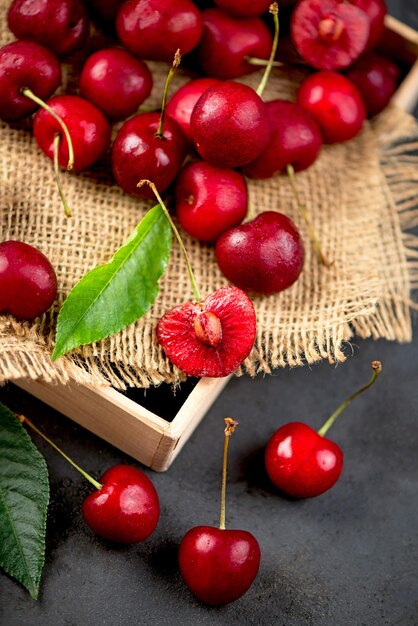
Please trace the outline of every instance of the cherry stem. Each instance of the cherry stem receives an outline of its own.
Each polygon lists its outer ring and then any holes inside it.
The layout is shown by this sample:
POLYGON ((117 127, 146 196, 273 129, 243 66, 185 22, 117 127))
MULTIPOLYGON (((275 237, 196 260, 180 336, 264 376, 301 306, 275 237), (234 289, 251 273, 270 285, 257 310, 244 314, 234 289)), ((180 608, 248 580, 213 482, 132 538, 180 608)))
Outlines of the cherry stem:
POLYGON ((287 168, 287 173, 292 190, 299 212, 307 227, 311 241, 322 265, 326 267, 331 267, 334 262, 327 259, 323 253, 321 244, 317 236, 314 228, 309 218, 308 212, 305 205, 301 202, 296 183, 295 171, 292 165, 288 163, 287 168))
POLYGON ((81 468, 69 457, 50 439, 31 422, 28 418, 20 414, 16 416, 20 422, 24 423, 40 436, 56 450, 62 456, 78 471, 98 490, 99 490, 104 486, 97 481, 88 474, 81 468))
POLYGON ((177 49, 176 53, 175 53, 173 62, 166 79, 163 95, 161 111, 160 119, 158 128, 156 134, 157 137, 162 138, 163 136, 163 129, 165 116, 165 112, 168 95, 169 88, 173 77, 176 70, 180 64, 181 60, 180 49, 177 49))
POLYGON ((278 11, 279 11, 277 2, 273 2, 269 7, 269 11, 273 16, 275 29, 272 47, 269 60, 265 69, 263 76, 259 85, 256 91, 257 94, 261 97, 269 78, 273 64, 276 52, 279 39, 279 26, 278 11))
POLYGON ((60 169, 58 160, 59 150, 59 145, 61 138, 59 134, 56 134, 54 138, 54 148, 53 159, 54 171, 57 185, 59 193, 64 209, 65 213, 67 217, 71 217, 72 213, 70 208, 65 197, 60 181, 60 169))
POLYGON ((343 411, 354 399, 372 386, 382 370, 382 364, 378 361, 373 361, 371 365, 373 372, 372 376, 368 383, 350 396, 339 406, 318 431, 318 435, 324 436, 335 421, 338 417, 343 411))
POLYGON ((67 140, 69 158, 68 156, 67 170, 72 170, 74 163, 74 153, 73 146, 70 134, 68 128, 66 124, 60 116, 47 104, 42 100, 35 95, 29 88, 25 87, 21 89, 21 93, 36 103, 42 108, 51 114, 54 118, 60 125, 67 140))
POLYGON ((223 456, 222 479, 221 501, 220 518, 219 528, 225 531, 226 492, 227 465, 228 453, 229 441, 231 436, 239 423, 232 418, 229 417, 224 419, 226 426, 224 433, 225 434, 223 456))
POLYGON ((137 185, 138 188, 146 184, 151 188, 166 217, 169 222, 172 229, 179 244, 186 263, 186 265, 189 276, 191 282, 194 295, 196 301, 199 302, 201 298, 193 272, 188 254, 185 247, 179 232, 170 215, 155 185, 152 181, 143 178, 137 185))
MULTIPOLYGON (((268 65, 269 61, 270 60, 255 57, 247 56, 249 57, 245 57, 245 62, 246 62, 251 65, 264 67, 268 65)), ((271 63, 272 67, 283 67, 285 64, 279 61, 274 61, 271 63)))

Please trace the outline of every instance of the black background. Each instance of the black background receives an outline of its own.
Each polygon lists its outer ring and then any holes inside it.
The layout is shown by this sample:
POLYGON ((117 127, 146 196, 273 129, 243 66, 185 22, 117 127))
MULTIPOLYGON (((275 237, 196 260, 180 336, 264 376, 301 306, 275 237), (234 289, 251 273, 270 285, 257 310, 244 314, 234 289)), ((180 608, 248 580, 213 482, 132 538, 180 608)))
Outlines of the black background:
MULTIPOLYGON (((48 521, 46 559, 39 601, 32 601, 24 588, 0 573, 0 623, 8 626, 43 625, 66 626, 187 624, 319 625, 418 625, 418 342, 405 345, 360 340, 353 343, 348 360, 336 368, 325 362, 310 368, 280 370, 267 377, 232 379, 168 472, 160 475, 146 470, 159 492, 162 508, 158 529, 145 543, 130 547, 116 547, 97 539, 81 520, 80 505, 90 490, 89 484, 45 443, 35 436, 35 442, 47 460, 51 484, 51 501, 48 521), (207 607, 190 595, 178 572, 176 558, 178 544, 190 526, 218 523, 223 417, 230 414, 241 422, 230 446, 227 526, 248 529, 258 538, 262 552, 261 571, 249 592, 237 602, 219 610, 207 607), (385 369, 374 388, 351 405, 329 433, 346 453, 343 475, 333 489, 317 499, 293 502, 277 495, 264 475, 262 456, 265 443, 276 428, 287 421, 304 420, 317 429, 340 401, 369 379, 371 360, 380 359, 385 369)), ((32 418, 88 472, 97 477, 115 463, 132 463, 131 459, 13 386, 0 389, 0 401, 32 418)), ((418 29, 416 0, 392 0, 388 4, 392 14, 418 29)))

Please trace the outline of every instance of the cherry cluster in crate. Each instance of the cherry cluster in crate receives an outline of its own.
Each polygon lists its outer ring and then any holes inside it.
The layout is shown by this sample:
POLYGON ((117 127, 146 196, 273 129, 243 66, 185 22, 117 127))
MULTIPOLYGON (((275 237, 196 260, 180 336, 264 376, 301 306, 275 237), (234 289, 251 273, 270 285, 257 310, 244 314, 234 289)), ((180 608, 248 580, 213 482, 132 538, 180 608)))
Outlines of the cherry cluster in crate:
MULTIPOLYGON (((317 69, 300 84, 296 103, 280 99, 266 102, 261 97, 272 65, 278 37, 277 5, 270 7, 276 27, 273 36, 264 15, 269 8, 269 1, 215 0, 217 6, 201 9, 189 0, 178 0, 168 3, 161 0, 86 0, 53 0, 46 2, 13 0, 8 12, 8 25, 18 39, 0 49, 0 118, 14 122, 34 113, 33 134, 41 149, 54 163, 58 181, 58 167, 80 171, 92 167, 110 147, 111 123, 123 121, 110 150, 114 180, 128 194, 149 199, 155 192, 151 186, 137 183, 148 179, 161 194, 174 182, 177 220, 191 236, 203 241, 216 242, 215 253, 220 269, 234 287, 220 289, 205 300, 179 306, 162 317, 156 334, 168 357, 189 375, 225 376, 235 370, 249 354, 256 335, 254 307, 245 292, 268 295, 287 289, 298 279, 304 264, 304 247, 298 228, 287 216, 275 211, 265 211, 241 226, 248 212, 246 178, 265 179, 280 173, 288 174, 295 198, 321 262, 328 264, 304 207, 299 202, 295 173, 311 166, 318 157, 323 143, 343 142, 357 135, 368 113, 373 116, 385 106, 396 88, 399 70, 392 62, 372 51, 382 35, 386 10, 384 0, 301 0, 291 12, 290 35, 302 62, 317 69), (167 88, 164 92, 162 112, 136 113, 151 92, 153 79, 144 59, 171 62, 178 49, 197 63, 200 72, 210 76, 194 78, 176 92, 165 107, 167 88), (79 79, 79 95, 52 95, 61 83, 61 68, 58 59, 88 47, 89 17, 116 34, 123 47, 102 47, 86 58, 79 79), (264 65, 268 66, 257 90, 233 80, 264 65), (188 152, 195 157, 183 166, 188 152)), ((0 249, 0 285, 13 285, 9 290, 0 289, 0 310, 28 319, 46 311, 54 299, 55 275, 43 256, 20 242, 4 242, 0 249)))

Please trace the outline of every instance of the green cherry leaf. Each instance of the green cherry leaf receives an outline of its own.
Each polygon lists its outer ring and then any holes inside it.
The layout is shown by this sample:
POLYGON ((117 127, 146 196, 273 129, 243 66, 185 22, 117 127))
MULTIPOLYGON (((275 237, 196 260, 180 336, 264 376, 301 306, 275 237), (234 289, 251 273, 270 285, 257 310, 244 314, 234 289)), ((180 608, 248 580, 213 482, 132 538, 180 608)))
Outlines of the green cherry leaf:
POLYGON ((69 294, 60 311, 57 322, 56 344, 51 360, 55 360, 75 348, 101 340, 120 331, 144 315, 150 308, 159 292, 158 282, 167 267, 171 249, 172 235, 170 225, 160 206, 156 205, 145 216, 128 239, 115 254, 109 263, 96 267, 85 275, 69 294))
POLYGON ((38 596, 41 573, 44 564, 46 519, 49 500, 49 484, 47 467, 43 458, 16 417, 7 407, 0 403, 0 565, 6 573, 18 580, 29 592, 34 600, 38 596))

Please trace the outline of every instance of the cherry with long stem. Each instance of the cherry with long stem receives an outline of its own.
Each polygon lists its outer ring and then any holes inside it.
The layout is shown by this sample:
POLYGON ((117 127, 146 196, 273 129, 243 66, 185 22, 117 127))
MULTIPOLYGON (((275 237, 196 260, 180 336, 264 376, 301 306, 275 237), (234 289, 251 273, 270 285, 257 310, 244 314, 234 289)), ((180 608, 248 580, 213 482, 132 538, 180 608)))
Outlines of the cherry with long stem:
POLYGON ((269 11, 273 16, 275 29, 272 47, 269 59, 263 75, 259 85, 255 92, 261 97, 263 93, 267 83, 274 63, 274 59, 277 49, 279 38, 279 24, 278 13, 279 11, 277 2, 275 2, 270 5, 269 11))
POLYGON ((176 70, 180 65, 181 61, 180 49, 177 49, 174 58, 172 65, 167 76, 164 88, 163 95, 160 120, 156 136, 163 139, 163 131, 165 115, 166 106, 168 97, 169 88, 173 77, 176 70))
POLYGON ((220 514, 220 520, 219 527, 222 531, 226 529, 225 523, 226 513, 226 487, 227 469, 228 451, 230 438, 233 433, 238 425, 237 421, 230 417, 224 419, 226 426, 224 432, 225 436, 224 443, 223 457, 222 474, 221 499, 220 514))

